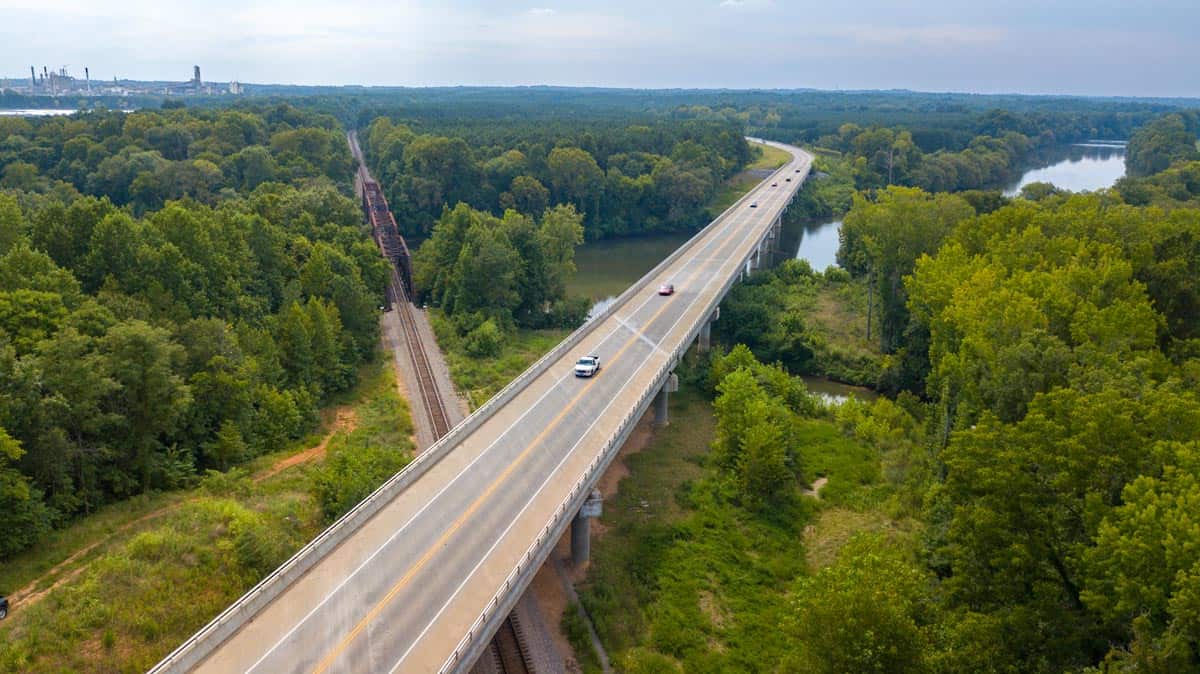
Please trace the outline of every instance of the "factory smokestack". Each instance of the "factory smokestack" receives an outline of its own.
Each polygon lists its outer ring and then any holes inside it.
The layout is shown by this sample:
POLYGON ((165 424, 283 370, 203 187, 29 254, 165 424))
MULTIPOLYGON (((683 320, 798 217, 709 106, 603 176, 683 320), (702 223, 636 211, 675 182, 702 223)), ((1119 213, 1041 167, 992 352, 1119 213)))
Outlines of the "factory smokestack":
POLYGON ((85 66, 85 79, 87 91, 90 95, 90 75, 89 68, 85 66))
POLYGON ((31 72, 31 83, 33 87, 37 87, 37 78, 35 69, 32 65, 30 66, 31 72))
POLYGON ((199 65, 194 65, 194 74, 192 82, 194 86, 198 89, 201 85, 201 73, 199 65))

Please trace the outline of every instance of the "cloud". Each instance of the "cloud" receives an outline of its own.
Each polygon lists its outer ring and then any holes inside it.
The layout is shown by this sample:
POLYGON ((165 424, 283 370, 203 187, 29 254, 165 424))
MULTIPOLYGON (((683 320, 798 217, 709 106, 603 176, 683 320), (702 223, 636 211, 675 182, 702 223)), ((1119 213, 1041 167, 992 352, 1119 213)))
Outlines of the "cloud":
POLYGON ((1009 36, 1007 29, 982 26, 974 26, 951 24, 905 27, 890 25, 856 25, 837 27, 828 31, 837 37, 882 45, 899 45, 910 44, 930 46, 953 44, 994 44, 1004 42, 1009 36))
POLYGON ((737 10, 746 9, 754 9, 767 7, 771 4, 770 0, 723 0, 719 3, 719 7, 737 10))
POLYGON ((67 65, 73 73, 89 65, 94 79, 121 77, 180 80, 190 77, 192 63, 201 65, 206 79, 309 84, 587 84, 620 86, 885 88, 1188 95, 1200 94, 1190 67, 1200 59, 1200 44, 1189 31, 1197 0, 1151 0, 1153 13, 1137 5, 1096 13, 1085 0, 972 0, 930 0, 924 4, 865 0, 850 3, 759 0, 610 0, 600 3, 577 0, 339 0, 335 7, 323 0, 0 0, 0 68, 0 75, 23 76, 30 65, 67 65), (771 45, 766 56, 788 66, 763 68, 764 45, 771 45), (52 31, 30 30, 31 26, 54 26, 52 31))

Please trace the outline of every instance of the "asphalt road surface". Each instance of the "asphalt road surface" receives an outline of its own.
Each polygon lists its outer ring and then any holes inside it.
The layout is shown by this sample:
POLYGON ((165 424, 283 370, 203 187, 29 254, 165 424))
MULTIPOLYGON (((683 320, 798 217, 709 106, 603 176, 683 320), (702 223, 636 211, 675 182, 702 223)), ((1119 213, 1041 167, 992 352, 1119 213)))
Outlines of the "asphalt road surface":
POLYGON ((212 653, 197 669, 204 672, 436 672, 544 527, 674 349, 704 317, 704 307, 739 267, 802 181, 794 169, 805 170, 812 157, 795 148, 779 145, 794 155, 777 187, 766 182, 682 256, 591 331, 578 347, 568 352, 417 480, 212 653), (599 354, 603 367, 593 379, 574 378, 573 361, 586 354, 599 354), (660 283, 674 283, 677 293, 664 298, 655 294, 660 283))

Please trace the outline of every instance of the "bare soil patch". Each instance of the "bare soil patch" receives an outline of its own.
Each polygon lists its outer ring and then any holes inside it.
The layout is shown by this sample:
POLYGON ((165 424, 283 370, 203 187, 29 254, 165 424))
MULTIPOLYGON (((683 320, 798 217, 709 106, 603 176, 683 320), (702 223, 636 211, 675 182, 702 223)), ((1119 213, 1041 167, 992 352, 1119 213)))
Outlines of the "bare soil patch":
POLYGON ((350 433, 354 431, 358 424, 358 416, 354 409, 348 406, 343 406, 336 409, 333 422, 328 432, 318 444, 304 451, 282 458, 270 467, 256 474, 253 479, 256 484, 277 474, 290 467, 301 464, 323 459, 329 443, 336 434, 340 432, 350 433))

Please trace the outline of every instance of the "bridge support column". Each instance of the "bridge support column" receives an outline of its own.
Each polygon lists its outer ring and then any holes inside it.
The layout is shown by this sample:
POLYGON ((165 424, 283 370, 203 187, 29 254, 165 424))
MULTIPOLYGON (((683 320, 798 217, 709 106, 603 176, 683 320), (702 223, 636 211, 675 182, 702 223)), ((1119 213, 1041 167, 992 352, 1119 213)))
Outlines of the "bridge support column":
POLYGON ((666 427, 669 423, 669 394, 678 390, 678 376, 672 372, 667 378, 654 400, 654 427, 666 427))
POLYGON ((720 312, 718 307, 709 319, 702 324, 697 340, 697 351, 701 353, 709 351, 711 347, 711 329, 712 325, 719 317, 720 312))
POLYGON ((602 495, 598 489, 594 489, 581 507, 572 522, 571 529, 571 555, 573 564, 578 565, 589 561, 590 555, 590 519, 598 517, 602 514, 602 495))

